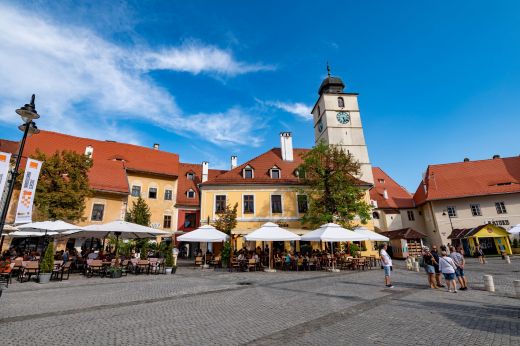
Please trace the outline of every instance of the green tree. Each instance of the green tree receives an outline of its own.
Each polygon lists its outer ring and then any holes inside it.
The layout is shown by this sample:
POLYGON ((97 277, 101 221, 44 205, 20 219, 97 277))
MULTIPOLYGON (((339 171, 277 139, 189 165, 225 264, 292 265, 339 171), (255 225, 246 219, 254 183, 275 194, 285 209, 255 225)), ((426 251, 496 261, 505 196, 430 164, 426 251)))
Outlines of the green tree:
POLYGON ((88 172, 92 165, 92 160, 87 156, 70 151, 57 152, 50 156, 38 151, 32 158, 43 162, 41 171, 37 186, 34 204, 35 204, 35 220, 61 219, 71 222, 84 221, 85 199, 93 194, 89 186, 88 172))
POLYGON ((137 201, 133 201, 132 207, 126 217, 126 221, 134 223, 145 226, 149 226, 150 224, 151 213, 149 207, 144 199, 140 197, 138 197, 137 201))
POLYGON ((355 176, 360 174, 360 165, 350 153, 346 153, 339 146, 329 145, 321 142, 304 155, 302 164, 298 170, 305 186, 302 190, 308 197, 308 209, 301 221, 313 227, 317 227, 325 223, 334 222, 348 228, 353 226, 353 220, 358 216, 364 225, 370 217, 370 207, 364 200, 366 191, 359 186, 359 181, 355 176))
POLYGON ((40 271, 43 273, 52 273, 52 272, 54 268, 54 244, 52 240, 49 242, 47 247, 43 258, 40 264, 40 271))
POLYGON ((214 223, 214 227, 218 230, 229 235, 230 235, 232 230, 236 227, 237 223, 237 214, 238 202, 233 207, 226 205, 225 209, 217 214, 217 219, 214 223))

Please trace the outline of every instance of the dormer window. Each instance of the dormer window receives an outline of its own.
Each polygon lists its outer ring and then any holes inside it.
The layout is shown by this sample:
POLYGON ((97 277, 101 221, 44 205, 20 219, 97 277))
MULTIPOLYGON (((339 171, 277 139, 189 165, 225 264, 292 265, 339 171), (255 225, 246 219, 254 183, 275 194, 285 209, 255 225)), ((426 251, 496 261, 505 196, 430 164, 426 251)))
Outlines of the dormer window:
POLYGON ((338 97, 338 107, 343 108, 345 107, 344 101, 343 97, 338 97))
POLYGON ((246 179, 253 179, 254 177, 254 171, 252 167, 248 165, 243 169, 243 178, 246 179))
POLYGON ((378 182, 384 184, 385 183, 385 179, 378 179, 378 182))
POLYGON ((196 194, 194 190, 193 189, 189 189, 187 192, 187 197, 191 199, 195 198, 195 194, 196 194))
POLYGON ((188 174, 187 172, 187 178, 188 180, 192 180, 193 182, 195 175, 193 172, 189 172, 188 174))
POLYGON ((274 167, 270 169, 270 175, 272 179, 280 179, 281 177, 281 171, 278 167, 274 166, 274 167))

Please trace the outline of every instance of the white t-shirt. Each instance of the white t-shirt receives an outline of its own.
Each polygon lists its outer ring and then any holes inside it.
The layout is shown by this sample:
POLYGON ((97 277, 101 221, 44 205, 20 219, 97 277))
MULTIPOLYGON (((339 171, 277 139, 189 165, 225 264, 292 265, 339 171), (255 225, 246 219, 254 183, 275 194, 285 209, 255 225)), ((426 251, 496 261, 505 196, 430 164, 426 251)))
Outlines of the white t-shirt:
POLYGON ((383 249, 380 252, 381 257, 382 261, 382 265, 385 266, 392 266, 392 261, 390 257, 387 252, 383 249))
POLYGON ((444 256, 439 258, 439 269, 441 273, 446 274, 450 274, 455 273, 455 270, 456 266, 452 258, 451 258, 447 256, 444 256))

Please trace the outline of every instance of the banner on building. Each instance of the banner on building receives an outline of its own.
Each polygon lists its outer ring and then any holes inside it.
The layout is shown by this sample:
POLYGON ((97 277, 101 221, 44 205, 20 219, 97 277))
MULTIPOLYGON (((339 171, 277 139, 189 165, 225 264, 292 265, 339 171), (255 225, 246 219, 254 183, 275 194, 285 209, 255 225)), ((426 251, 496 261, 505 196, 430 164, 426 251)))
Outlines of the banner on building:
POLYGON ((42 164, 42 162, 32 159, 28 159, 20 193, 16 214, 15 221, 16 224, 19 224, 32 222, 32 211, 36 187, 42 164))
POLYGON ((3 198, 3 195, 8 178, 9 174, 10 162, 11 154, 9 153, 0 152, 0 202, 3 198))

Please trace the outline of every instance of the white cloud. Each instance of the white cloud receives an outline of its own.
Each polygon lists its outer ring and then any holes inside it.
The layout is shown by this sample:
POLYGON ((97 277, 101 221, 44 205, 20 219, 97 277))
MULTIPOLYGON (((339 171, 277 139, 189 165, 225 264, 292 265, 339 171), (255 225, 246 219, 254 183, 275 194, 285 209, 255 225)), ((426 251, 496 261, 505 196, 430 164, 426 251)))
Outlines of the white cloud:
POLYGON ((244 144, 259 145, 260 138, 254 136, 254 117, 244 110, 233 108, 224 113, 187 115, 179 108, 173 96, 154 82, 145 72, 154 69, 161 69, 232 76, 238 74, 264 70, 271 68, 260 64, 249 64, 235 60, 231 52, 193 42, 176 47, 165 48, 158 52, 138 47, 122 47, 105 40, 91 30, 55 23, 41 14, 35 15, 0 3, 0 108, 0 121, 16 124, 20 121, 14 110, 22 102, 27 102, 33 92, 37 94, 37 109, 42 116, 38 121, 39 128, 104 139, 109 135, 111 139, 138 142, 139 134, 131 129, 122 129, 119 124, 122 119, 147 120, 168 130, 186 136, 195 134, 215 144, 244 144), (201 124, 208 128, 201 131, 201 124))
POLYGON ((273 70, 275 67, 261 64, 249 64, 241 62, 235 60, 230 52, 214 46, 205 46, 193 41, 185 43, 179 47, 163 49, 157 52, 146 52, 145 54, 136 56, 137 65, 144 70, 171 70, 187 72, 197 74, 204 72, 233 76, 239 74, 269 70, 273 70))
POLYGON ((305 105, 307 104, 297 102, 293 103, 276 101, 267 101, 262 103, 266 105, 280 109, 292 114, 296 115, 306 120, 311 120, 313 116, 312 117, 311 110, 312 112, 311 106, 305 105))

